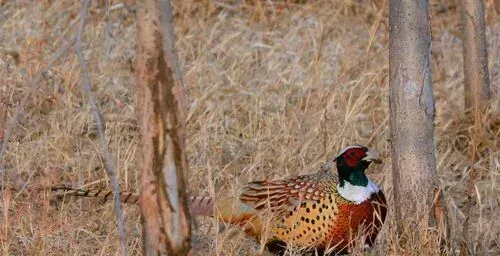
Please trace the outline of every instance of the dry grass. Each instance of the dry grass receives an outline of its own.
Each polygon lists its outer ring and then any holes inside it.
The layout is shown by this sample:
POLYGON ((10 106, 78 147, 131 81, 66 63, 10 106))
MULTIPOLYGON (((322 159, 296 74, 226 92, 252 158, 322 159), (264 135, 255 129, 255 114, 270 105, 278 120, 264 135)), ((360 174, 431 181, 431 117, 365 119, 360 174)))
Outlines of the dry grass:
MULTIPOLYGON (((388 114, 388 34, 386 13, 382 13, 382 21, 378 23, 379 11, 371 1, 324 1, 301 4, 270 3, 261 1, 240 5, 235 1, 174 1, 177 46, 189 98, 187 144, 190 166, 189 193, 221 197, 235 195, 243 183, 268 176, 276 178, 313 171, 345 145, 352 143, 368 144, 379 150, 385 159, 384 164, 370 168, 369 175, 391 196, 388 114)), ((7 167, 22 174, 32 187, 66 184, 73 186, 108 186, 99 147, 95 124, 81 90, 81 74, 73 47, 49 68, 40 83, 32 84, 34 78, 58 52, 74 39, 81 5, 78 1, 4 1, 0 8, 0 87, 12 118, 16 106, 27 93, 32 93, 15 127, 5 157, 7 167)), ((0 205, 0 251, 5 255, 117 255, 119 246, 116 223, 111 204, 103 205, 91 200, 68 199, 57 203, 50 201, 48 191, 30 190, 20 195, 10 189, 11 185, 4 177, 0 205)), ((134 91, 135 21, 134 12, 114 1, 107 20, 104 1, 93 1, 84 37, 84 52, 96 98, 107 121, 106 130, 122 190, 134 191, 138 189, 135 159, 138 137, 134 108, 134 91)), ((453 246, 457 248, 463 221, 472 126, 463 116, 461 40, 459 36, 459 16, 454 8, 440 14, 433 8, 433 75, 437 108, 436 129, 439 174, 450 216, 453 246)), ((500 161, 500 105, 498 98, 500 83, 500 17, 489 7, 487 28, 491 80, 496 98, 484 123, 484 133, 480 135, 479 175, 476 186, 476 200, 471 218, 471 236, 479 255, 500 255, 499 187, 500 161)), ((223 233, 215 219, 198 220, 194 242, 199 254, 239 255, 258 254, 262 247, 229 226, 223 233)), ((411 248, 399 248, 394 237, 392 213, 371 255, 430 255, 438 252, 425 246, 425 236, 411 248)), ((124 206, 130 255, 141 255, 141 231, 138 208, 124 206)))

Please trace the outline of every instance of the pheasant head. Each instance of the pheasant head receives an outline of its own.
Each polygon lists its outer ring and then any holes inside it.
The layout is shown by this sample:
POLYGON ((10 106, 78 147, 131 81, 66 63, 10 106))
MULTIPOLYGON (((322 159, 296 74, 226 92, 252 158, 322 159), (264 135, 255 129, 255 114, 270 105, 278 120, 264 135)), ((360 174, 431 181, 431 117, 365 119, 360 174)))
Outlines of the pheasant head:
POLYGON ((335 160, 339 178, 339 182, 337 189, 342 196, 350 201, 361 202, 372 196, 370 195, 379 191, 378 187, 369 180, 365 173, 365 171, 372 162, 376 163, 380 163, 382 162, 378 155, 378 153, 365 147, 357 145, 353 145, 342 150, 335 160))

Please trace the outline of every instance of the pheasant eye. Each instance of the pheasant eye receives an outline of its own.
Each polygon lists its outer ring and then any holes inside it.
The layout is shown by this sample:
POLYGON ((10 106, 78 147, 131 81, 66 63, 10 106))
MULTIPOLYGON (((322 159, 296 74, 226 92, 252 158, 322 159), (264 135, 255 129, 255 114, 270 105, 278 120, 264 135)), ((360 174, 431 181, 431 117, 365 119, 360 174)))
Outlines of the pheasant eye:
POLYGON ((356 152, 355 151, 351 151, 350 154, 350 156, 355 156, 356 154, 356 152))

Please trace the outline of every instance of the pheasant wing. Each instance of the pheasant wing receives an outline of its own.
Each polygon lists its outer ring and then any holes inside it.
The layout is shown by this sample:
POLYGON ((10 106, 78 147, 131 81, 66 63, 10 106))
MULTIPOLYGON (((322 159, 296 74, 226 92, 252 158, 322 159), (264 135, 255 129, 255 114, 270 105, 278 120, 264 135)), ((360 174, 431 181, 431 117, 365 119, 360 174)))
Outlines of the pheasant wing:
MULTIPOLYGON (((251 182, 245 187, 243 192, 239 198, 242 202, 250 206, 259 211, 267 210, 275 213, 286 212, 292 210, 296 207, 307 201, 317 201, 332 192, 330 184, 319 174, 297 176, 296 177, 283 180, 271 181, 268 180, 251 182)), ((328 175, 330 179, 328 181, 332 182, 332 175, 328 175)))

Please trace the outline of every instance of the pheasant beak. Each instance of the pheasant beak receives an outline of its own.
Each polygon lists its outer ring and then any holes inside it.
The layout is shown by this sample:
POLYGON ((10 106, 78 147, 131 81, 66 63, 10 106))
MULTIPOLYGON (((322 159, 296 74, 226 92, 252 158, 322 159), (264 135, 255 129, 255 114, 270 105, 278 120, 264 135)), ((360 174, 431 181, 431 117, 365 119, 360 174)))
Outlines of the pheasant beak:
POLYGON ((377 152, 371 149, 366 152, 366 156, 362 159, 364 161, 378 163, 378 164, 383 162, 382 161, 377 152))

